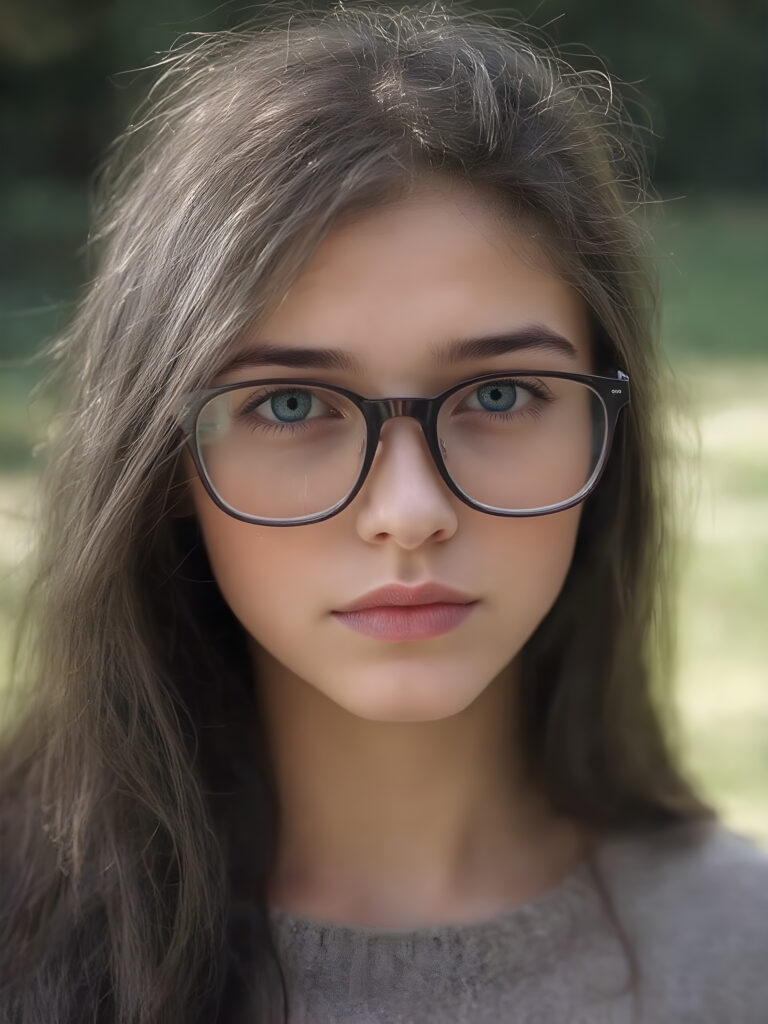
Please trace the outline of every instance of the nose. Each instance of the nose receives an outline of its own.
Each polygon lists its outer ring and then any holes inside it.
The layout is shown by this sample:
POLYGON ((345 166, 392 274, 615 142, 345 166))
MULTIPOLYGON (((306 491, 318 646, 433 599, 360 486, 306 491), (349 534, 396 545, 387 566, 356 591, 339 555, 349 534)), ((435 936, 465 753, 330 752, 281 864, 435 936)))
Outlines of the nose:
POLYGON ((388 419, 382 426, 378 449, 366 480, 352 507, 356 509, 358 534, 370 543, 381 543, 391 538, 400 546, 409 550, 417 548, 428 540, 444 541, 454 534, 458 526, 457 499, 446 486, 435 465, 419 423, 411 417, 399 416, 388 419))

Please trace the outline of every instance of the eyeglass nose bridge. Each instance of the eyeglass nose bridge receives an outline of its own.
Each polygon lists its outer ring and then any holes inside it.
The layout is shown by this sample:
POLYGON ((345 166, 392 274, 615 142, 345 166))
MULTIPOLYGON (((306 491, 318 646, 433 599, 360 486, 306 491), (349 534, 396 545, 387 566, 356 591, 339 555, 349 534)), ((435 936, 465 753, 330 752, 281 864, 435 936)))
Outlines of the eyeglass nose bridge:
POLYGON ((421 397, 404 398, 372 399, 365 403, 375 415, 381 425, 391 418, 403 416, 413 417, 424 424, 427 420, 433 404, 433 400, 421 397))
POLYGON ((368 457, 365 461, 361 482, 366 478, 380 440, 381 431, 385 423, 391 419, 402 417, 414 418, 419 424, 428 449, 440 475, 451 491, 456 492, 456 486, 451 479, 444 465, 446 453, 444 441, 437 434, 436 423, 438 411, 444 396, 439 395, 435 397, 399 397, 380 399, 362 399, 360 403, 367 422, 369 441, 368 457))
POLYGON ((419 423, 429 448, 434 453, 433 427, 439 399, 420 397, 397 397, 382 399, 365 399, 361 402, 368 425, 369 432, 373 432, 375 445, 378 445, 381 429, 388 420, 401 417, 411 417, 419 423))

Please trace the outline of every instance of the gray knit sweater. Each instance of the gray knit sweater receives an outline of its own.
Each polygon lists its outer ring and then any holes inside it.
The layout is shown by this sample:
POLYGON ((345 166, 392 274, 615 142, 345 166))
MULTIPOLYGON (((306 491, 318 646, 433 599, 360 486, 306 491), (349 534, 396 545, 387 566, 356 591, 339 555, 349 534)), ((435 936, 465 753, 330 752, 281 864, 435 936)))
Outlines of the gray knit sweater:
POLYGON ((627 961, 587 868, 583 863, 547 893, 491 919, 463 925, 441 925, 401 931, 341 925, 271 909, 271 919, 290 995, 290 1024, 588 1024, 768 1024, 768 852, 744 836, 716 824, 610 840, 598 848, 597 861, 608 884, 618 916, 638 959, 638 996, 632 1005, 627 961))

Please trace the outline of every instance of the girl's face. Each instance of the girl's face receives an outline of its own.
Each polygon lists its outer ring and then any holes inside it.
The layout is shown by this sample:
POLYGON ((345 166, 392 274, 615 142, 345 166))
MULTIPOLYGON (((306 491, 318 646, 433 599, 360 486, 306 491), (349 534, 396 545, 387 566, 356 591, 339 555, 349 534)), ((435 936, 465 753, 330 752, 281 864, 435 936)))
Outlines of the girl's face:
MULTIPOLYGON (((379 721, 430 721, 454 715, 468 707, 495 680, 513 671, 515 657, 552 607, 571 564, 582 504, 554 514, 524 518, 491 516, 468 507, 449 491, 434 465, 418 423, 403 416, 386 422, 372 468, 361 491, 347 508, 325 522, 282 528, 244 524, 221 511, 206 493, 188 459, 194 503, 213 571, 223 596, 250 637, 259 685, 279 685, 288 673, 353 715, 379 721), (355 632, 332 614, 374 588, 396 581, 409 585, 436 580, 476 599, 469 615, 455 628, 429 639, 392 641, 355 632)), ((497 206, 467 186, 434 181, 397 203, 340 223, 326 237, 281 304, 247 340, 247 344, 341 349, 359 363, 359 371, 306 370, 253 363, 223 372, 211 384, 272 377, 311 378, 339 384, 368 397, 430 396, 465 378, 497 370, 543 369, 593 372, 586 308, 576 292, 556 275, 528 234, 504 220, 497 206), (565 337, 576 348, 576 358, 544 348, 471 359, 451 367, 439 366, 431 347, 539 324, 565 337)))

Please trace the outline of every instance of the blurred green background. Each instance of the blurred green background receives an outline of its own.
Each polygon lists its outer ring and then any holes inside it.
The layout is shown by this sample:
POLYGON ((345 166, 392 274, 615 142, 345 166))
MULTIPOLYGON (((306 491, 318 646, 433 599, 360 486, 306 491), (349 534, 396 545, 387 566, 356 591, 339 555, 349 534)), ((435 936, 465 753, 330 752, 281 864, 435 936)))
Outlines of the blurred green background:
MULTIPOLYGON (((691 528, 680 540, 684 557, 678 678, 671 681, 682 720, 681 752, 685 764, 730 825, 768 845, 768 299, 768 19, 763 0, 651 0, 621 6, 607 0, 544 0, 515 8, 558 43, 572 64, 598 67, 593 51, 625 84, 620 88, 633 116, 641 123, 651 171, 663 201, 653 207, 653 226, 663 294, 662 341, 675 375, 675 399, 680 404, 679 443, 695 487, 680 479, 691 528)), ((24 557, 32 536, 32 497, 39 465, 34 445, 44 437, 49 413, 44 401, 28 397, 42 367, 27 360, 66 322, 87 273, 83 254, 95 171, 109 141, 127 121, 151 82, 152 72, 142 71, 183 33, 233 27, 264 12, 294 5, 210 5, 199 0, 5 1, 0 4, 0 124, 5 142, 0 178, 0 681, 5 678, 11 629, 25 575, 24 557)), ((501 13, 503 4, 465 4, 501 13)))

